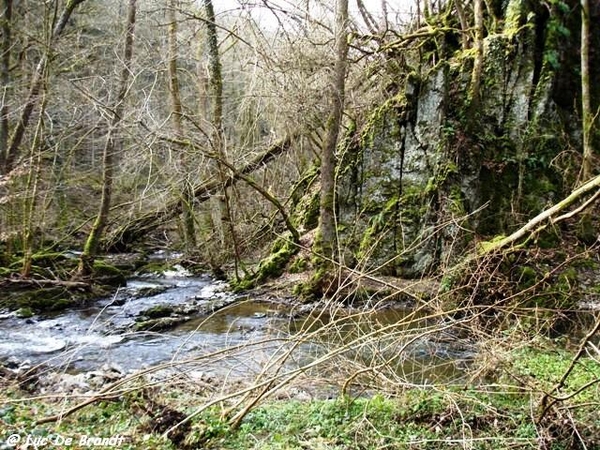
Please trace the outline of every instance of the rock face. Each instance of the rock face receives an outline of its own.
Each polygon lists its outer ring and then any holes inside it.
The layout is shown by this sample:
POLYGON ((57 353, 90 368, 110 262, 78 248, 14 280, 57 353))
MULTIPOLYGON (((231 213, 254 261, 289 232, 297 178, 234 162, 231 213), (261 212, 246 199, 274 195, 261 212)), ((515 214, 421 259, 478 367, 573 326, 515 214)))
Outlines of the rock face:
MULTIPOLYGON (((346 263, 359 266, 367 261, 373 266, 362 269, 376 269, 383 273, 409 277, 420 276, 452 261, 476 235, 487 237, 505 233, 563 195, 577 175, 576 162, 561 159, 566 148, 580 149, 578 105, 579 87, 577 58, 579 25, 574 14, 566 14, 577 6, 574 0, 551 8, 522 0, 509 0, 485 38, 481 98, 474 109, 470 89, 473 51, 456 47, 446 50, 435 65, 422 65, 409 74, 401 74, 398 92, 384 104, 376 108, 348 146, 341 152, 338 189, 340 233, 345 247, 346 263)), ((599 58, 594 54, 592 83, 600 81, 599 58)), ((597 108, 598 95, 596 91, 594 103, 597 108)))

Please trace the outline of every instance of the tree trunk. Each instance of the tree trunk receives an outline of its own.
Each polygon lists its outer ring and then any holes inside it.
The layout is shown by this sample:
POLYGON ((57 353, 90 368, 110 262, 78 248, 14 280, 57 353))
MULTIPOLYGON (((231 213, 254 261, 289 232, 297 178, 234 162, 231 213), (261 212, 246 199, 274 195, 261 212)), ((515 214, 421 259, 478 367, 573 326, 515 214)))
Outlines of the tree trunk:
POLYGON ((3 0, 2 8, 1 25, 2 35, 0 65, 0 88, 2 95, 2 100, 0 108, 0 173, 4 172, 6 163, 8 146, 9 128, 9 123, 8 116, 9 110, 8 106, 10 77, 10 68, 12 37, 11 38, 12 16, 12 0, 3 0))
POLYGON ((94 259, 98 252, 100 240, 107 222, 111 204, 113 177, 115 165, 115 154, 122 144, 119 134, 119 129, 124 108, 124 101, 127 93, 132 59, 136 12, 136 0, 129 0, 126 35, 124 44, 123 67, 121 73, 118 92, 112 109, 113 114, 103 153, 103 184, 101 200, 99 211, 86 242, 80 261, 78 272, 81 276, 89 275, 92 271, 94 259))
POLYGON ((455 0, 454 3, 461 27, 461 37, 462 47, 464 51, 470 47, 469 42, 469 38, 468 31, 469 27, 468 23, 462 3, 462 0, 455 0))
MULTIPOLYGON (((225 149, 223 117, 223 84, 222 71, 214 9, 212 0, 204 0, 207 31, 207 47, 209 59, 209 95, 211 107, 211 121, 213 128, 211 138, 213 150, 220 160, 227 162, 228 158, 225 149)), ((217 162, 218 179, 221 181, 222 187, 219 198, 219 210, 221 218, 221 246, 225 249, 232 243, 237 257, 237 243, 231 215, 231 204, 229 200, 227 189, 227 169, 222 163, 217 162)))
MULTIPOLYGON (((38 118, 30 153, 29 162, 29 169, 26 192, 27 192, 24 208, 24 212, 23 263, 21 269, 21 276, 25 278, 30 277, 32 268, 32 258, 34 251, 34 239, 35 231, 34 220, 38 206, 38 191, 40 180, 42 164, 42 151, 40 148, 40 142, 43 138, 44 128, 44 114, 46 109, 47 97, 42 93, 43 99, 40 108, 40 114, 38 118)), ((42 90, 45 91, 44 83, 42 90)))
POLYGON ((590 45, 590 13, 589 0, 581 0, 581 19, 582 23, 581 28, 581 78, 582 100, 583 155, 582 166, 582 181, 584 182, 590 179, 592 175, 593 157, 593 152, 591 140, 593 117, 591 106, 590 81, 590 69, 589 65, 590 45))
MULTIPOLYGON (((172 109, 171 118, 177 139, 181 139, 183 135, 182 118, 183 116, 178 73, 178 50, 177 43, 178 27, 176 13, 177 0, 170 0, 170 4, 167 8, 167 13, 169 22, 168 37, 168 57, 169 89, 172 109)), ((183 186, 181 194, 182 196, 183 236, 187 252, 193 252, 196 248, 195 225, 193 211, 193 200, 192 191, 187 170, 187 163, 185 154, 181 154, 179 159, 183 175, 183 186)))
POLYGON ((326 258, 335 259, 336 237, 335 216, 334 212, 335 202, 335 174, 336 160, 335 156, 343 115, 348 47, 348 0, 338 0, 336 16, 336 59, 331 84, 330 113, 327 124, 327 132, 322 153, 321 162, 320 222, 319 226, 321 251, 326 258))
POLYGON ((39 60, 31 80, 31 84, 28 96, 22 110, 20 118, 16 126, 11 139, 7 146, 4 162, 4 167, 0 169, 3 173, 7 173, 11 171, 18 156, 20 146, 34 109, 39 102, 41 90, 44 78, 43 76, 48 60, 50 51, 53 45, 61 35, 74 9, 86 0, 69 0, 66 5, 53 30, 48 50, 39 60))
POLYGON ((484 45, 483 0, 474 0, 474 7, 475 33, 475 56, 472 73, 471 83, 469 95, 470 95, 470 99, 469 112, 472 119, 475 114, 480 104, 480 88, 483 69, 484 45))

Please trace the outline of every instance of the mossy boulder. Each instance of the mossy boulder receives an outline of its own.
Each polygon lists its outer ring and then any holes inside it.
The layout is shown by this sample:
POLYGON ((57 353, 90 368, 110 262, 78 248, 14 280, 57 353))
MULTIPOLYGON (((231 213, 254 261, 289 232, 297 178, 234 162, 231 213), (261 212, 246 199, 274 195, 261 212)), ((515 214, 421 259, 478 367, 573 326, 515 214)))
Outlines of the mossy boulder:
POLYGON ((280 239, 273 246, 271 254, 261 261, 256 274, 254 278, 256 282, 262 282, 269 278, 275 278, 280 276, 285 270, 287 265, 293 256, 299 251, 299 247, 291 241, 280 239))
POLYGON ((145 264, 146 260, 146 256, 142 253, 121 253, 123 254, 106 255, 105 262, 111 265, 124 272, 133 272, 137 270, 145 264))
POLYGON ((52 288, 34 289, 20 289, 7 293, 0 302, 0 307, 25 312, 30 311, 33 313, 42 313, 50 311, 58 311, 63 310, 83 302, 89 293, 74 292, 62 287, 50 287, 52 288))
POLYGON ((162 317, 150 319, 142 320, 136 322, 133 326, 134 331, 162 331, 171 329, 189 320, 190 318, 186 316, 180 316, 176 317, 162 317))
POLYGON ((136 298, 149 297, 155 296, 163 293, 169 289, 169 286, 163 285, 156 286, 145 286, 140 288, 136 290, 134 294, 136 298))
POLYGON ((160 318, 167 317, 171 316, 174 312, 174 308, 169 305, 157 305, 144 311, 141 315, 151 319, 155 319, 160 318))
POLYGON ((293 260, 290 264, 288 270, 291 273, 300 273, 304 272, 309 269, 310 264, 307 258, 303 257, 297 257, 293 259, 293 260))
POLYGON ((284 238, 280 238, 272 245, 270 254, 262 259, 254 273, 242 279, 233 281, 231 283, 234 292, 239 292, 254 288, 258 284, 263 282, 271 278, 276 278, 282 275, 285 271, 293 257, 298 253, 299 247, 290 240, 284 238))
POLYGON ((137 271, 138 274, 154 274, 158 275, 172 269, 172 264, 164 261, 152 261, 139 267, 137 271))
POLYGON ((96 283, 113 287, 121 287, 126 285, 126 280, 125 276, 122 271, 115 267, 103 261, 95 260, 93 267, 93 278, 96 283))
POLYGON ((29 318, 34 316, 35 314, 31 308, 29 307, 20 307, 16 312, 16 317, 26 319, 24 318, 29 318))

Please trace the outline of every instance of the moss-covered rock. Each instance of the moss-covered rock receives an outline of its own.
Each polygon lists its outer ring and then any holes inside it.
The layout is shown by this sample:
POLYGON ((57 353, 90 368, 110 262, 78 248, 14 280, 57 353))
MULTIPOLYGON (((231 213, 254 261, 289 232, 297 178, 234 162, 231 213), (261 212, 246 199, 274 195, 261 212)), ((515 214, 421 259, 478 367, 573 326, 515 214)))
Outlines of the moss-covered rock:
POLYGON ((291 273, 301 273, 305 271, 309 268, 310 264, 308 260, 304 257, 295 257, 289 266, 288 271, 291 273))
POLYGON ((171 329, 189 320, 189 317, 183 316, 179 316, 177 317, 162 317, 137 321, 133 326, 134 331, 162 331, 166 330, 171 329))
POLYGON ((151 261, 143 265, 138 268, 137 273, 142 274, 155 274, 157 275, 165 272, 166 271, 171 269, 172 265, 173 264, 162 261, 151 261))
POLYGON ((291 241, 281 239, 275 243, 271 254, 261 261, 253 278, 257 282, 261 282, 270 278, 275 278, 280 276, 285 270, 287 265, 293 256, 299 251, 299 247, 291 241))
POLYGON ((156 305, 142 312, 141 315, 151 319, 155 319, 160 318, 167 317, 171 316, 174 312, 174 308, 169 305, 156 305))
POLYGON ((29 318, 34 316, 35 314, 31 308, 29 307, 21 307, 16 311, 15 315, 19 318, 29 318))
POLYGON ((115 267, 105 262, 100 260, 95 260, 93 267, 93 278, 96 283, 114 287, 120 287, 126 285, 126 280, 125 276, 122 271, 115 267))
POLYGON ((63 287, 49 287, 41 289, 16 289, 6 293, 0 301, 0 307, 6 308, 12 310, 18 310, 31 311, 35 313, 42 313, 50 311, 60 311, 82 303, 92 294, 88 292, 71 291, 63 287))

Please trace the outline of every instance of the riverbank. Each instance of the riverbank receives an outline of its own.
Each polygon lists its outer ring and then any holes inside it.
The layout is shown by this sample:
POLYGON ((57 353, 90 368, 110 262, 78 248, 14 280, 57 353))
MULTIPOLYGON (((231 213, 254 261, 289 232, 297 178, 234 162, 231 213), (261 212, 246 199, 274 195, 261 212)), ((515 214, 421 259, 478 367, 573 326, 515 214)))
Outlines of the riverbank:
MULTIPOLYGON (((0 414, 3 448, 11 448, 9 439, 19 439, 22 448, 27 439, 48 439, 40 448, 65 448, 64 440, 123 438, 118 449, 188 449, 197 448, 228 449, 406 449, 410 448, 429 449, 464 447, 485 449, 540 448, 566 449, 577 448, 596 448, 600 443, 600 422, 597 415, 600 393, 599 388, 579 389, 600 379, 600 365, 590 360, 574 368, 567 383, 552 399, 557 400, 542 417, 544 393, 550 392, 571 363, 571 355, 549 348, 550 343, 540 341, 536 348, 523 348, 506 354, 498 363, 503 372, 496 381, 485 386, 423 384, 410 386, 402 385, 362 395, 335 395, 330 399, 313 399, 310 395, 311 381, 301 376, 273 391, 260 404, 240 415, 253 397, 247 398, 248 391, 254 394, 263 389, 249 383, 232 383, 191 373, 174 376, 167 379, 153 378, 152 374, 109 382, 96 392, 81 396, 54 393, 30 394, 4 374, 0 414)), ((115 448, 108 444, 99 448, 115 448)))

